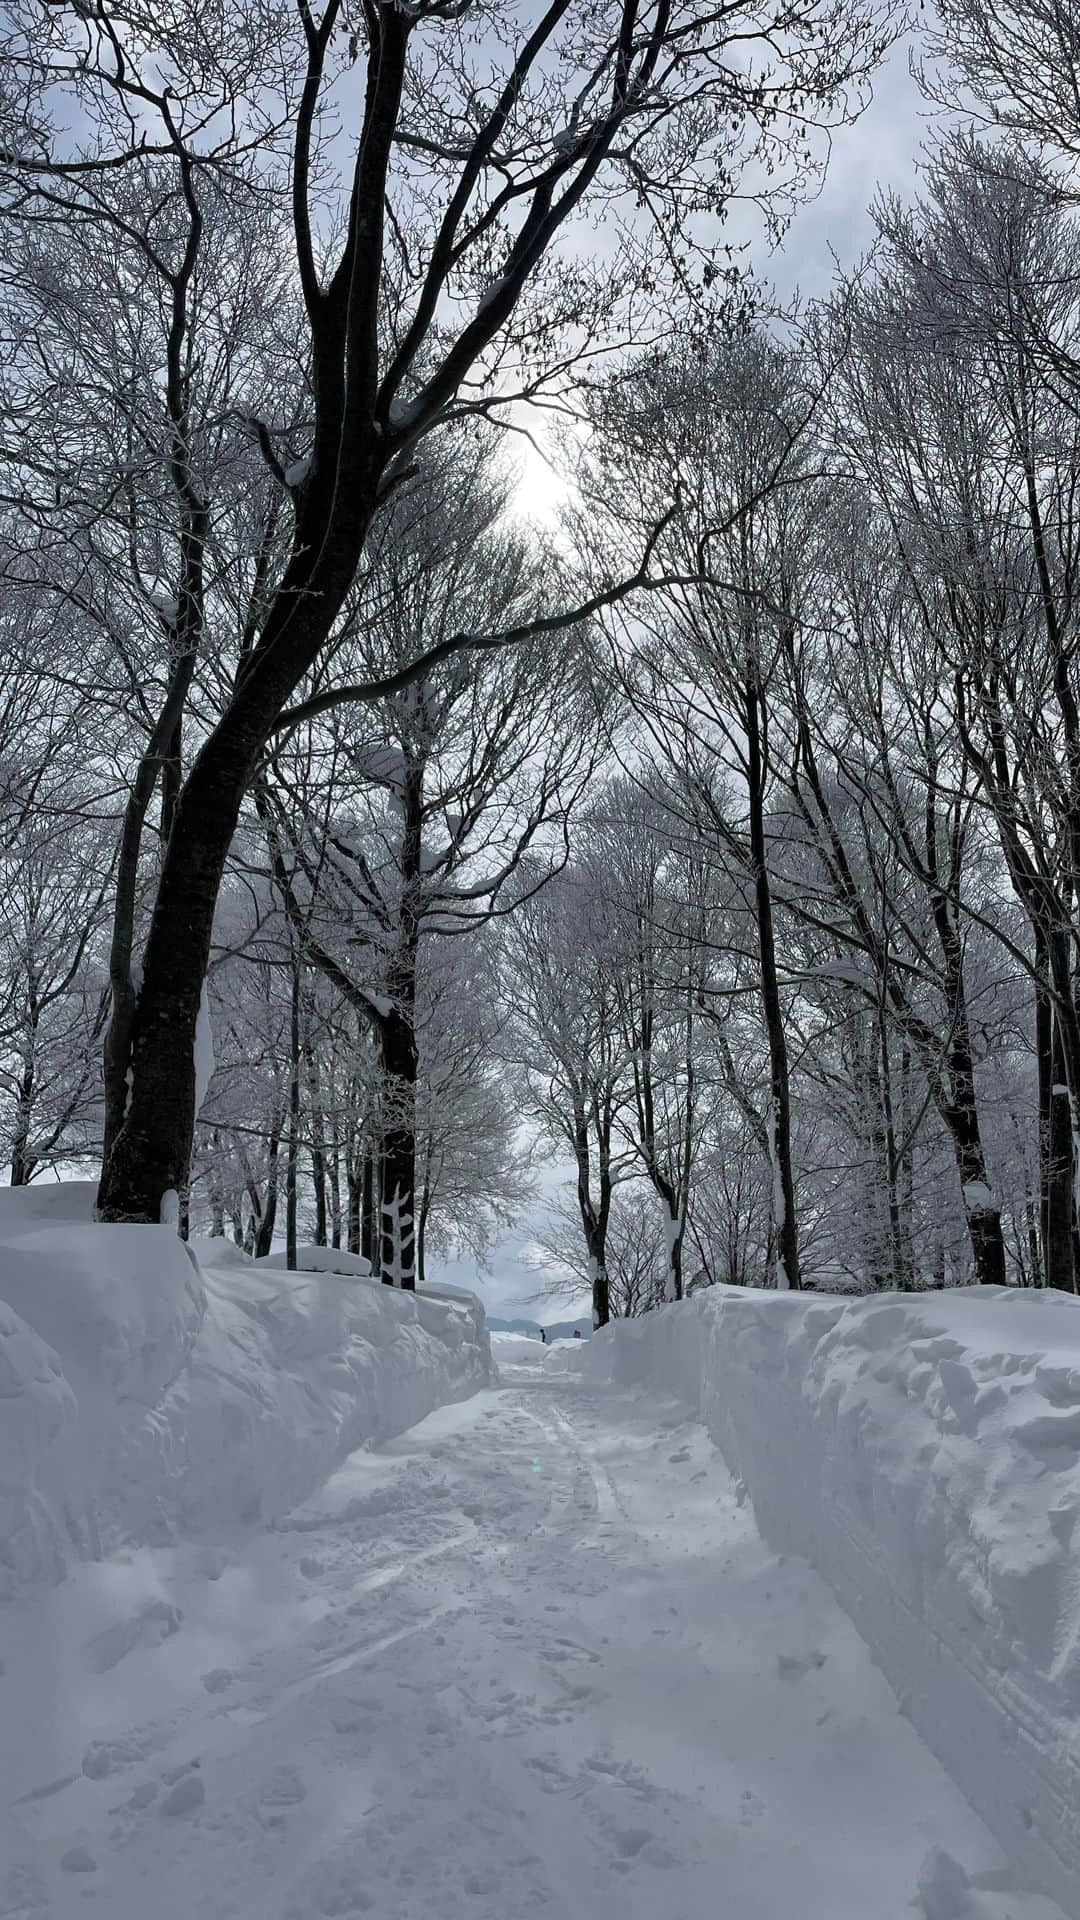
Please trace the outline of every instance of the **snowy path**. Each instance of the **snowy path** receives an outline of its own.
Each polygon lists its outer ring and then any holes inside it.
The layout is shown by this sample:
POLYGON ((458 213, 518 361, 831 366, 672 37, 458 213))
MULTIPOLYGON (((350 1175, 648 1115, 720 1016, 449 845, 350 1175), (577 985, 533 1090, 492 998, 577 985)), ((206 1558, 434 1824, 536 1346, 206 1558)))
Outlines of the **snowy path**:
POLYGON ((357 1453, 310 1504, 236 1553, 164 1548, 80 1572, 40 1608, 7 1618, 0 1695, 0 1916, 60 1920, 97 1911, 120 1920, 307 1920, 367 1914, 397 1920, 763 1920, 1060 1920, 1058 1909, 1032 1895, 1011 1893, 990 1837, 914 1734, 846 1619, 810 1570, 767 1552, 706 1434, 661 1400, 632 1399, 520 1367, 505 1370, 503 1387, 437 1414, 383 1450, 357 1453), (979 1891, 950 1895, 948 1862, 925 1871, 936 1847, 960 1861, 979 1891))

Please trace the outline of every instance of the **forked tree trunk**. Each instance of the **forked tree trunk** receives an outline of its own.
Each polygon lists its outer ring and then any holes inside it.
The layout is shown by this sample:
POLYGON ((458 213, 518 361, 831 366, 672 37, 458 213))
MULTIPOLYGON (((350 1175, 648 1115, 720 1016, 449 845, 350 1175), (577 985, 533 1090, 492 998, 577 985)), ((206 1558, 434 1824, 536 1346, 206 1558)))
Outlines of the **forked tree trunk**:
MULTIPOLYGON (((131 1029, 130 1080, 122 1123, 116 1130, 104 1164, 98 1198, 100 1218, 158 1222, 165 1194, 186 1187, 195 1115, 195 1033, 219 890, 243 799, 251 783, 259 755, 282 710, 322 647, 353 576, 357 544, 352 529, 333 543, 326 537, 327 511, 299 530, 297 548, 259 648, 241 677, 230 705, 200 752, 179 795, 162 866, 131 1029), (317 551, 314 565, 302 544, 305 528, 317 551)), ((375 475, 354 473, 357 525, 367 528, 374 500, 375 475)))
POLYGON ((242 803, 266 743, 303 678, 319 658, 352 584, 376 504, 379 481, 396 447, 378 417, 378 325, 386 178, 400 106, 411 23, 403 10, 379 9, 381 62, 368 87, 347 239, 333 276, 325 287, 316 285, 314 264, 308 259, 305 292, 311 321, 315 424, 308 476, 295 496, 296 522, 292 552, 256 643, 242 660, 232 700, 199 753, 176 799, 134 1006, 121 990, 108 1046, 110 1077, 123 1111, 106 1155, 98 1197, 99 1215, 108 1220, 159 1221, 164 1196, 186 1186, 194 1120, 194 1038, 220 885, 242 803))

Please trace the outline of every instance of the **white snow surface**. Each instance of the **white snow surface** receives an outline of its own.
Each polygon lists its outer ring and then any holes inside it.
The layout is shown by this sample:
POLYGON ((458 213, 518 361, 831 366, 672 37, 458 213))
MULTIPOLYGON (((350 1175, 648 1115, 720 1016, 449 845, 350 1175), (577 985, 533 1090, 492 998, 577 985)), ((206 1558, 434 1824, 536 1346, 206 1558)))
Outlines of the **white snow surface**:
MULTIPOLYGON (((763 1535, 777 1550, 802 1554, 822 1573, 898 1693, 902 1708, 996 1835, 1026 1881, 1080 1916, 1080 1482, 1080 1300, 1059 1294, 982 1288, 844 1301, 716 1287, 681 1304, 606 1330, 576 1352, 560 1346, 547 1358, 546 1370, 671 1393, 702 1419, 752 1503, 763 1535)), ((977 1909, 941 1861, 927 1865, 920 1899, 931 1920, 967 1920, 977 1909)))
MULTIPOLYGON (((366 1257, 345 1250, 305 1243, 296 1248, 296 1271, 304 1273, 331 1273, 352 1277, 371 1276, 371 1266, 366 1257)), ((253 1261, 255 1268, 267 1268, 277 1271, 288 1271, 286 1251, 279 1250, 253 1261)), ((204 1241, 200 1245, 212 1259, 212 1242, 204 1241)))
POLYGON ((535 1366, 543 1355, 544 1345, 539 1338, 512 1332, 493 1332, 489 1335, 493 1359, 500 1370, 507 1367, 521 1365, 535 1366))
POLYGON ((357 1920, 858 1920, 1061 1920, 1060 1910, 1019 1883, 995 1842, 921 1741, 832 1594, 803 1560, 770 1550, 710 1438, 684 1407, 649 1388, 629 1392, 551 1371, 538 1344, 503 1384, 433 1413, 407 1434, 359 1449, 273 1528, 236 1533, 224 1544, 143 1546, 74 1567, 63 1585, 0 1612, 0 1914, 24 1920, 71 1920, 95 1910, 114 1920, 357 1920))
POLYGON ((346 1286, 337 1274, 287 1274, 252 1263, 226 1241, 205 1240, 188 1247, 168 1228, 92 1223, 93 1187, 72 1183, 0 1193, 0 1601, 59 1576, 73 1561, 113 1551, 124 1545, 227 1537, 286 1512, 358 1445, 400 1431, 437 1406, 473 1393, 493 1376, 480 1302, 400 1294, 353 1272, 346 1286))

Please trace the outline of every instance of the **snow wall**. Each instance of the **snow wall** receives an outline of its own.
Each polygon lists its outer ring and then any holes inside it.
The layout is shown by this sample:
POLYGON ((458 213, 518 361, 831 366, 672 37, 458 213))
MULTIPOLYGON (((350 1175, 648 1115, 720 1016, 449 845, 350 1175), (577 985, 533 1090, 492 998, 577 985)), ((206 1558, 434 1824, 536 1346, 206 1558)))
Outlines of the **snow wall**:
POLYGON ((762 1533, 774 1548, 804 1555, 829 1583, 898 1694, 900 1705, 1028 1879, 1080 1918, 1080 1311, 1072 1297, 984 1287, 920 1296, 892 1294, 853 1301, 720 1288, 636 1320, 617 1324, 572 1353, 557 1349, 547 1368, 668 1392, 698 1412, 754 1506, 762 1533))
POLYGON ((186 1247, 170 1228, 93 1224, 91 1187, 73 1184, 0 1192, 0 1600, 61 1576, 72 1558, 96 1556, 125 1541, 160 1545, 182 1536, 212 1538, 285 1514, 356 1446, 401 1432, 439 1405, 466 1398, 494 1378, 482 1307, 473 1297, 401 1293, 364 1277, 284 1272, 249 1260, 226 1240, 199 1240, 186 1247))

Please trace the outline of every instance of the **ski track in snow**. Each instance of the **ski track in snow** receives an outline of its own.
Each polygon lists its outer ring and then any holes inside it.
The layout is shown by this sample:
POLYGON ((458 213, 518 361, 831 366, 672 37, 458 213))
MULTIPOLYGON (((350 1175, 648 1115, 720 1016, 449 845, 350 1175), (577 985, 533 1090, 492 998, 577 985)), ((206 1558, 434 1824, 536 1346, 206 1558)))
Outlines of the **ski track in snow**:
POLYGON ((150 1549, 75 1574, 51 1596, 0 1620, 0 1720, 25 1730, 0 1771, 0 1912, 4 1920, 68 1920, 96 1912, 124 1920, 313 1920, 369 1914, 390 1920, 780 1920, 1062 1920, 1053 1904, 1014 1888, 990 1836, 913 1732, 844 1614, 805 1564, 770 1554, 705 1431, 657 1396, 629 1396, 523 1366, 505 1368, 502 1386, 435 1414, 394 1442, 355 1454, 302 1509, 237 1549, 150 1549))

